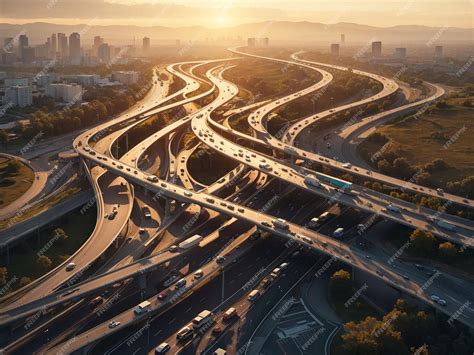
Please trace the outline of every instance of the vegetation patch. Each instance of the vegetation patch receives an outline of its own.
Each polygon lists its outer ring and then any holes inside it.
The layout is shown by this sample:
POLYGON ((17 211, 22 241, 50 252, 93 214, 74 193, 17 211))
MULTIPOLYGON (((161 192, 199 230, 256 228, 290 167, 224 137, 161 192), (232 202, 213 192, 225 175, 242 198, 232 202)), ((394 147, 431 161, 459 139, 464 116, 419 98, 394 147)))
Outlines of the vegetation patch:
POLYGON ((0 156, 0 208, 7 206, 25 193, 31 186, 35 177, 34 173, 30 168, 20 161, 13 158, 0 156))

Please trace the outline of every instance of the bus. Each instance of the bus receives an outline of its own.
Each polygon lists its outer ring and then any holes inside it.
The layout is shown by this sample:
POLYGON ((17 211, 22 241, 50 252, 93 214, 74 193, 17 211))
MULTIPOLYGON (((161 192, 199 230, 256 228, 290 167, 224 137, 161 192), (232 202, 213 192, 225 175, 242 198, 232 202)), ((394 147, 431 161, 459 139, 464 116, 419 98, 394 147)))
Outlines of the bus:
POLYGON ((148 301, 144 301, 137 306, 134 311, 137 315, 144 313, 145 313, 151 310, 151 303, 148 301))
POLYGON ((352 189, 352 183, 344 180, 327 175, 322 173, 316 172, 315 174, 317 178, 326 182, 334 186, 342 189, 345 191, 351 191, 352 189))
POLYGON ((205 310, 201 312, 193 319, 192 324, 194 329, 198 329, 202 327, 203 325, 212 323, 214 320, 214 314, 208 310, 205 310))

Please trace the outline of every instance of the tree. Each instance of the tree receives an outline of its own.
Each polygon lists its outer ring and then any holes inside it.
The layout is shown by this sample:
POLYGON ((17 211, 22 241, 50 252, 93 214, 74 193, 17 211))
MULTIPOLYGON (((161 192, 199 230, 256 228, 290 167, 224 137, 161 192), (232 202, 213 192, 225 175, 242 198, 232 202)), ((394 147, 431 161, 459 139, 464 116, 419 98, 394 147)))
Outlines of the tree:
POLYGON ((0 267, 0 286, 4 286, 7 282, 8 276, 8 271, 6 267, 0 267))
POLYGON ((5 170, 6 173, 9 174, 16 174, 21 169, 22 165, 18 160, 14 159, 10 160, 5 170))
POLYGON ((411 245, 413 249, 417 252, 427 255, 432 254, 435 250, 437 243, 437 241, 433 234, 419 229, 417 229, 411 233, 410 238, 411 245))
POLYGON ((53 232, 53 237, 59 240, 63 241, 67 239, 68 237, 64 230, 60 228, 55 228, 53 232))
POLYGON ((8 144, 9 138, 9 137, 5 130, 0 130, 0 144, 2 144, 6 146, 8 144))
POLYGON ((345 297, 351 289, 351 274, 347 271, 341 269, 335 272, 331 277, 329 286, 332 294, 334 297, 339 298, 345 297))
POLYGON ((31 278, 27 277, 21 277, 20 281, 19 282, 19 286, 21 287, 25 286, 30 283, 32 282, 31 278))
POLYGON ((443 242, 445 243, 441 243, 438 247, 438 251, 441 257, 442 257, 446 259, 451 259, 457 256, 458 251, 456 247, 453 243, 449 242, 443 242))
POLYGON ((51 268, 52 264, 52 262, 49 257, 45 256, 46 255, 40 255, 36 261, 36 263, 42 267, 43 269, 48 270, 51 268))

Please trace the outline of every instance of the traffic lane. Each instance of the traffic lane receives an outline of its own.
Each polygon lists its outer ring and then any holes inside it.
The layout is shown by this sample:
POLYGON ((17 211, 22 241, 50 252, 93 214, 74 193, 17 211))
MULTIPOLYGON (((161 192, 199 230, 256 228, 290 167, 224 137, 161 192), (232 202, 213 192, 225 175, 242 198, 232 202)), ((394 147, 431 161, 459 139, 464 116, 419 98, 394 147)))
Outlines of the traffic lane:
MULTIPOLYGON (((182 301, 172 310, 166 312, 151 323, 150 329, 154 329, 150 341, 150 349, 152 349, 168 338, 172 338, 177 331, 187 324, 186 319, 190 321, 195 317, 195 315, 204 309, 213 309, 221 303, 222 299, 222 275, 208 283, 203 287, 194 292, 192 297, 182 301)), ((225 270, 224 277, 225 284, 224 291, 224 298, 233 294, 249 280, 248 275, 254 275, 273 259, 274 255, 278 253, 283 246, 279 243, 267 243, 266 245, 252 249, 241 257, 235 267, 225 270), (245 274, 240 274, 241 272, 239 265, 245 265, 247 269, 245 274), (228 282, 225 280, 236 280, 233 282, 228 282), (262 251, 268 254, 260 255, 262 251)), ((119 348, 113 351, 117 354, 126 353, 132 353, 138 350, 137 354, 148 353, 143 351, 146 347, 147 339, 140 339, 140 341, 133 344, 133 347, 127 346, 126 342, 119 348)))
MULTIPOLYGON (((201 338, 196 350, 196 345, 182 352, 184 355, 192 352, 202 354, 205 349, 207 353, 219 347, 225 348, 230 344, 235 346, 227 351, 238 351, 236 346, 241 327, 246 321, 248 311, 253 307, 259 307, 259 301, 254 304, 247 299, 249 292, 253 289, 259 289, 262 294, 271 293, 272 289, 276 288, 279 292, 274 293, 278 294, 285 290, 285 284, 292 285, 292 278, 287 279, 286 275, 291 275, 298 274, 304 267, 300 260, 291 259, 290 263, 290 267, 286 270, 266 288, 261 287, 261 282, 256 282, 252 287, 248 287, 247 292, 238 297, 234 302, 225 304, 227 305, 221 310, 224 311, 233 306, 236 310, 237 315, 228 321, 223 321, 223 313, 216 314, 215 325, 220 325, 224 331, 220 334, 214 334, 212 328, 207 331, 201 338)), ((272 271, 282 260, 279 261, 266 269, 265 274, 260 274, 260 279, 267 278, 272 271)), ((268 301, 260 306, 264 306, 268 305, 268 301)), ((288 262, 288 257, 284 260, 288 262)))

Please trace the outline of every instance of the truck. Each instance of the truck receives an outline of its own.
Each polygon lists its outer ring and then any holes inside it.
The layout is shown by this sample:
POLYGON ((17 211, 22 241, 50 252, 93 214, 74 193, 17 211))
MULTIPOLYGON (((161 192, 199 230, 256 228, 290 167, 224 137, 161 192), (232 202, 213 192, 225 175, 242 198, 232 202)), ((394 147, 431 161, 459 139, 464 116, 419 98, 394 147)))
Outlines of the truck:
POLYGON ((345 191, 351 191, 352 189, 352 183, 344 180, 327 175, 322 173, 316 172, 315 174, 318 179, 326 182, 334 186, 342 189, 345 191))
POLYGON ((210 324, 214 321, 214 314, 208 310, 204 310, 198 314, 192 321, 193 329, 198 329, 202 327, 203 325, 210 324))
POLYGON ((191 237, 180 243, 179 244, 179 249, 184 250, 190 249, 191 248, 197 245, 202 241, 203 237, 199 235, 195 235, 191 237))
POLYGON ((272 219, 272 223, 275 228, 277 228, 287 230, 289 229, 289 226, 285 219, 278 218, 273 220, 272 219))
POLYGON ((141 302, 134 310, 135 314, 139 315, 147 312, 151 310, 151 303, 148 301, 143 301, 145 302, 141 302))
POLYGON ((456 226, 452 224, 442 220, 438 220, 436 223, 439 227, 449 231, 455 232, 456 230, 456 226))

